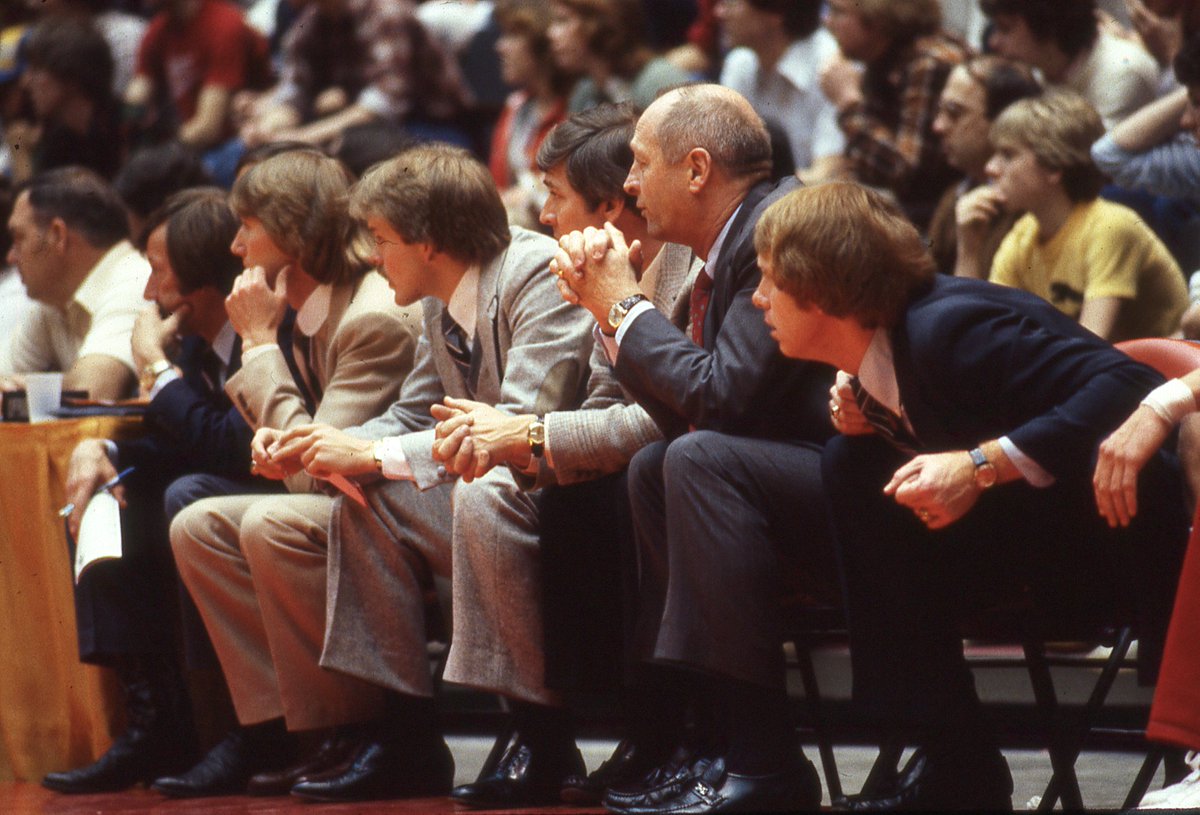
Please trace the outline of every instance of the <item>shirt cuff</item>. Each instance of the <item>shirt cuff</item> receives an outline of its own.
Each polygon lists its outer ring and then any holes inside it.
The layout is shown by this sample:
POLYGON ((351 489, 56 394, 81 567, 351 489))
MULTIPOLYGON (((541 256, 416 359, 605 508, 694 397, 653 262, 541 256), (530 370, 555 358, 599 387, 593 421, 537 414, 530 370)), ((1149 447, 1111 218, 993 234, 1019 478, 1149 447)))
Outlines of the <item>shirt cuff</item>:
POLYGON ((413 474, 411 466, 404 453, 401 442, 401 437, 389 437, 378 440, 379 454, 382 466, 382 473, 385 478, 392 480, 406 480, 411 481, 415 480, 413 474))
POLYGON ((1032 486, 1039 488, 1045 488, 1055 484, 1055 478, 1032 459, 1021 451, 1006 435, 999 439, 998 443, 1005 454, 1027 482, 1032 486))
POLYGON ((151 400, 155 398, 167 384, 181 378, 180 373, 173 367, 165 370, 157 376, 148 394, 151 400))
POLYGON ((629 310, 616 331, 614 339, 618 347, 622 341, 628 329, 639 315, 647 311, 655 309, 653 303, 648 300, 642 300, 637 303, 629 310))
POLYGON ((269 344, 258 345, 248 350, 244 351, 241 357, 241 362, 244 367, 250 361, 273 349, 278 351, 279 347, 277 343, 267 343, 269 344))
POLYGON ((604 334, 600 329, 599 324, 593 325, 593 339, 603 350, 610 365, 615 366, 618 353, 618 346, 614 337, 604 334))

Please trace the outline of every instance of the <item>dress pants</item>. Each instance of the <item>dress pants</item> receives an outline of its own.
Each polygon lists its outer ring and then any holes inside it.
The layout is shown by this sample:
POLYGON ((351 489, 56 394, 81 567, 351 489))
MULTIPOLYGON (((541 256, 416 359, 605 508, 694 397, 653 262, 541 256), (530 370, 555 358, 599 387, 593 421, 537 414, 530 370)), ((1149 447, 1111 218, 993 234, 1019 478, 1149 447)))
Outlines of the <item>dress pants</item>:
POLYGON ((970 739, 985 733, 974 682, 963 655, 959 624, 965 614, 1027 593, 1042 619, 1068 625, 1110 619, 1114 608, 1130 608, 1140 621, 1140 656, 1149 658, 1161 644, 1186 533, 1186 521, 1177 469, 1165 455, 1151 460, 1139 483, 1139 513, 1130 528, 1112 530, 1098 514, 1090 482, 1090 466, 1041 490, 1020 481, 999 485, 984 493, 966 515, 944 530, 928 531, 912 512, 882 493, 882 487, 907 458, 876 436, 836 437, 826 445, 822 465, 845 583, 855 704, 883 728, 898 728, 919 740, 970 739))
POLYGON ((366 487, 367 508, 340 497, 335 504, 330 543, 329 619, 322 665, 410 695, 432 695, 424 622, 425 595, 435 577, 450 578, 452 590, 452 639, 444 679, 537 704, 558 704, 558 696, 545 687, 540 597, 541 590, 537 508, 532 497, 518 487, 508 468, 497 468, 469 483, 460 481, 422 491, 406 481, 379 482, 366 487))
POLYGON ((1146 733, 1147 739, 1180 745, 1195 750, 1200 750, 1200 529, 1194 527, 1179 582, 1146 733))
MULTIPOLYGON (((121 513, 123 557, 94 564, 74 588, 80 659, 85 663, 108 664, 120 656, 147 655, 173 655, 177 652, 180 594, 178 580, 168 544, 168 523, 181 508, 199 497, 230 494, 257 488, 260 482, 203 474, 181 476, 168 484, 164 492, 160 474, 136 472, 125 483, 127 507, 121 513)), ((185 641, 191 641, 195 635, 185 636, 185 641)), ((189 619, 185 607, 182 619, 189 619)))
POLYGON ((179 570, 201 613, 222 666, 240 723, 252 724, 283 716, 290 730, 307 730, 372 719, 382 711, 382 692, 371 684, 318 667, 325 627, 327 536, 333 499, 323 494, 291 494, 266 497, 250 495, 205 499, 180 512, 171 527, 171 538, 179 570))
POLYGON ((628 649, 636 607, 636 573, 629 565, 635 561, 625 473, 621 472, 572 485, 547 487, 537 494, 541 530, 542 600, 545 640, 546 685, 559 691, 613 691, 623 686, 624 670, 631 657, 628 649))
POLYGON ((629 493, 638 553, 639 603, 634 645, 640 658, 690 667, 777 690, 785 687, 779 603, 786 591, 800 584, 814 593, 836 595, 830 536, 821 482, 819 448, 784 442, 736 437, 700 430, 646 447, 634 456, 629 469, 629 493))

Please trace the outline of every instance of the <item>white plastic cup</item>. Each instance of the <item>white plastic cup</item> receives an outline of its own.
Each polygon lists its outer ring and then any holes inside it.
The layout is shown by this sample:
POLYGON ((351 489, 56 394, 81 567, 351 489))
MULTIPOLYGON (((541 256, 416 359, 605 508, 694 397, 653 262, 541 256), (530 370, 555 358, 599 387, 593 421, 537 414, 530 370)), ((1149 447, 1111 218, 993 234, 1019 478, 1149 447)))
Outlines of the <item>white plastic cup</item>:
POLYGON ((29 418, 31 423, 50 421, 56 418, 52 413, 60 408, 63 380, 63 373, 38 373, 26 374, 24 378, 29 418))

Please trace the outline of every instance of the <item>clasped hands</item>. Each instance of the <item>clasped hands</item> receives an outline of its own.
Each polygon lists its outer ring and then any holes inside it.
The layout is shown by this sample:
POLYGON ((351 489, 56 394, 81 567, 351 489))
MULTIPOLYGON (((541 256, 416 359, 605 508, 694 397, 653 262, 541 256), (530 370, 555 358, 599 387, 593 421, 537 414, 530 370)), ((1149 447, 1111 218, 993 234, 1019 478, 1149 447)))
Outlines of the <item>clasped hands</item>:
POLYGON ((351 476, 374 472, 376 468, 371 441, 357 438, 327 424, 309 423, 284 431, 271 428, 260 428, 255 434, 251 443, 252 468, 255 473, 266 478, 281 480, 303 470, 315 478, 326 479, 335 474, 351 476))
POLYGON ((432 454, 434 459, 442 462, 447 471, 459 475, 466 483, 481 477, 497 465, 510 464, 520 469, 528 468, 532 458, 528 440, 529 425, 537 418, 533 414, 510 415, 490 405, 470 400, 445 397, 444 404, 431 406, 432 415, 438 420, 432 454))
POLYGON ((641 292, 638 283, 644 261, 641 242, 636 240, 627 245, 623 233, 607 221, 602 229, 589 226, 583 230, 569 233, 560 238, 558 251, 550 263, 550 269, 558 278, 559 292, 567 302, 583 307, 591 313, 603 330, 608 326, 607 318, 612 305, 641 292))

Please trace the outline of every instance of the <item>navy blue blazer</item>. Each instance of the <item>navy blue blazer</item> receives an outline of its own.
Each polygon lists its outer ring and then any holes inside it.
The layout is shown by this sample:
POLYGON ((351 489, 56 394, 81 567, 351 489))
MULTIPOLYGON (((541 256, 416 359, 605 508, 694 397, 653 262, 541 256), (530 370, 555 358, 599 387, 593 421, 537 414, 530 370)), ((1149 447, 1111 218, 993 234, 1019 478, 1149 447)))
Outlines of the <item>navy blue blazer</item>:
MULTIPOLYGON (((117 442, 118 461, 121 467, 132 466, 164 483, 186 473, 202 472, 236 478, 250 477, 250 443, 253 433, 222 389, 214 389, 201 373, 201 364, 207 345, 200 337, 183 337, 177 362, 184 375, 162 388, 150 403, 143 420, 148 433, 135 439, 117 442)), ((241 338, 235 342, 228 373, 232 374, 240 365, 241 338)))
POLYGON ((930 289, 912 300, 899 324, 890 331, 901 402, 924 450, 968 449, 983 441, 1007 435, 1017 447, 1055 477, 1090 477, 1096 448, 1163 379, 1155 370, 1136 362, 1032 294, 986 282, 938 275, 930 289))
POLYGON ((761 276, 754 247, 754 229, 764 209, 800 184, 792 177, 773 185, 765 182, 754 187, 744 200, 718 256, 710 266, 715 282, 703 328, 703 347, 697 346, 660 311, 648 311, 639 315, 624 334, 614 370, 619 382, 635 397, 669 439, 687 431, 689 426, 743 436, 822 443, 834 432, 828 417, 828 391, 835 373, 831 367, 813 362, 789 360, 780 353, 759 310, 750 302, 761 276))

